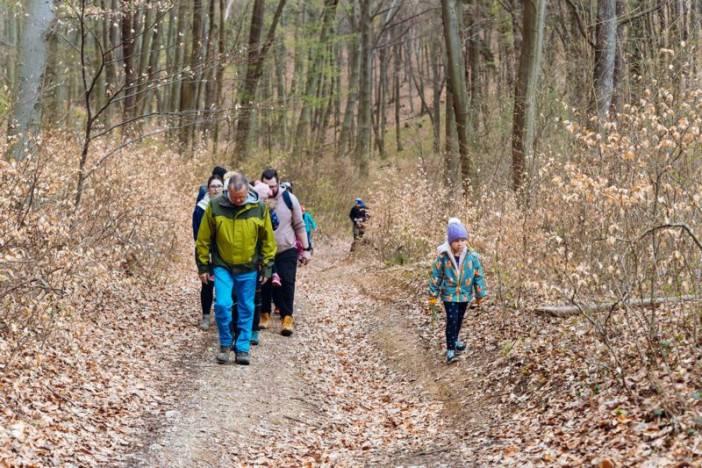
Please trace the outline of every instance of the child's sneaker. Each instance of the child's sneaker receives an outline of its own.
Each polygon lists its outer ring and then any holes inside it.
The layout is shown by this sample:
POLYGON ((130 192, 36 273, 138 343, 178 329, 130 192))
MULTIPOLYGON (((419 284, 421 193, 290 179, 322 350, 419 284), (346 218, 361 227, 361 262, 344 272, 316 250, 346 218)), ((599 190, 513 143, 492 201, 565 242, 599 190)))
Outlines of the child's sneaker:
POLYGON ((281 287, 282 285, 281 279, 279 275, 277 273, 273 273, 271 281, 273 286, 277 287, 281 287))
POLYGON ((455 347, 456 351, 461 352, 465 351, 467 347, 465 343, 464 343, 459 340, 457 340, 455 344, 455 347))
POLYGON ((447 364, 450 364, 456 362, 457 358, 456 354, 454 350, 447 350, 446 353, 446 360, 447 364))

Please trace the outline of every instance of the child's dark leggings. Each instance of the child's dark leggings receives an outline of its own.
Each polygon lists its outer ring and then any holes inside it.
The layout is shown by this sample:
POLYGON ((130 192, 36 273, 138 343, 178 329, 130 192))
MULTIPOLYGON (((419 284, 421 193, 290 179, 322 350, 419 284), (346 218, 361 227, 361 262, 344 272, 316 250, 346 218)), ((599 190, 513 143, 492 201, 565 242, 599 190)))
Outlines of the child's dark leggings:
POLYGON ((465 302, 443 302, 447 314, 446 324, 446 340, 447 350, 455 350, 459 334, 462 324, 465 312, 469 303, 465 302))

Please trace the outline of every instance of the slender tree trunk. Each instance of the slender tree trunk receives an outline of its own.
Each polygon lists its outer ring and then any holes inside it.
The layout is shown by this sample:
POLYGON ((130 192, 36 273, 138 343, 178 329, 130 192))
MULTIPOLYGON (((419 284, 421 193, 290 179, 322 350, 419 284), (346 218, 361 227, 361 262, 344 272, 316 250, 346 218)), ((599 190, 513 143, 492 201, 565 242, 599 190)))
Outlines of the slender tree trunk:
POLYGON ((440 73, 440 59, 442 52, 440 45, 439 38, 435 35, 431 40, 431 50, 432 61, 431 65, 432 71, 432 88, 433 92, 432 103, 432 110, 433 116, 432 120, 433 140, 433 149, 436 154, 440 153, 441 149, 441 126, 440 103, 443 84, 443 79, 440 73))
POLYGON ((278 137, 278 146, 281 148, 287 148, 287 111, 288 99, 286 89, 286 75, 285 71, 286 53, 285 42, 278 36, 276 43, 274 57, 276 92, 277 119, 276 120, 276 133, 278 137))
POLYGON ((139 96, 139 114, 142 115, 150 109, 151 100, 154 95, 158 85, 155 81, 157 72, 160 53, 161 41, 161 32, 164 23, 162 19, 163 14, 158 8, 156 4, 150 7, 154 12, 150 19, 147 19, 147 26, 152 29, 143 32, 149 34, 151 39, 148 42, 148 50, 144 51, 142 55, 145 56, 145 66, 140 73, 141 80, 139 96))
POLYGON ((42 81, 47 61, 47 43, 48 35, 54 21, 53 1, 49 0, 28 0, 25 5, 27 14, 18 45, 19 71, 7 136, 9 144, 7 157, 21 160, 36 150, 32 140, 41 126, 41 103, 42 81))
MULTIPOLYGON (((102 46, 105 52, 104 58, 105 62, 105 71, 106 95, 112 95, 119 86, 118 81, 117 59, 113 49, 117 43, 113 37, 117 34, 117 30, 113 24, 115 20, 115 12, 112 8, 112 4, 107 0, 101 0, 101 5, 104 17, 102 23, 102 46)), ((103 120, 107 123, 111 122, 112 110, 112 105, 105 112, 103 120)))
POLYGON ((263 26, 264 0, 254 0, 249 38, 248 59, 245 78, 239 97, 240 111, 237 122, 235 157, 234 162, 241 162, 247 158, 249 149, 249 140, 253 102, 255 98, 257 85, 262 73, 263 65, 267 52, 275 37, 275 32, 283 10, 286 0, 280 0, 267 34, 264 44, 259 46, 263 26))
POLYGON ((356 160, 362 176, 368 176, 368 165, 370 148, 371 126, 371 91, 370 34, 370 0, 359 0, 360 6, 360 16, 359 20, 360 36, 359 84, 358 115, 358 131, 356 145, 356 160))
POLYGON ((513 120, 512 145, 512 166, 513 188, 516 192, 521 189, 526 166, 525 161, 526 157, 532 151, 534 134, 534 125, 536 110, 536 87, 540 70, 546 6, 546 0, 525 0, 523 20, 523 40, 515 97, 513 120))
POLYGON ((482 20, 479 15, 480 8, 478 2, 473 0, 467 15, 469 22, 467 31, 468 35, 468 54, 470 66, 466 70, 469 74, 470 78, 468 82, 470 91, 470 122, 472 126, 473 134, 477 134, 479 126, 481 105, 480 94, 480 73, 481 51, 481 40, 480 36, 482 20))
POLYGON ((137 71, 135 68, 135 36, 136 32, 134 28, 135 24, 135 16, 133 0, 122 0, 121 36, 122 56, 126 84, 124 93, 123 121, 128 120, 135 115, 136 103, 136 83, 137 71))
MULTIPOLYGON (((187 28, 188 0, 178 0, 178 11, 176 21, 176 27, 173 48, 168 53, 175 53, 175 59, 174 66, 170 73, 172 82, 171 92, 170 108, 172 112, 178 112, 181 107, 181 90, 184 84, 185 74, 183 71, 188 42, 187 33, 187 28)), ((173 136, 177 136, 178 132, 173 132, 173 136)))
MULTIPOLYGON (((359 73, 359 42, 355 27, 347 48, 348 77, 347 92, 347 96, 340 136, 339 147, 342 152, 348 150, 351 144, 352 136, 355 132, 354 121, 354 111, 357 100, 358 93, 359 73)), ((352 18, 352 22, 357 23, 355 6, 356 2, 352 2, 350 14, 352 18)))
POLYGON ((607 120, 610 110, 614 86, 614 76, 616 53, 617 24, 616 11, 616 0, 598 0, 598 7, 594 75, 594 85, 595 89, 592 106, 593 110, 601 121, 607 120))
POLYGON ((205 116, 203 126, 204 131, 208 136, 212 133, 214 121, 216 117, 215 112, 217 106, 216 99, 216 93, 217 89, 216 82, 216 76, 219 59, 219 51, 217 50, 218 24, 216 9, 219 0, 209 0, 208 19, 207 46, 206 48, 207 52, 205 62, 205 91, 204 102, 205 116))
MULTIPOLYGON (((401 120, 400 85, 401 61, 401 47, 398 43, 393 48, 394 52, 393 63, 394 67, 393 76, 393 97, 394 101, 395 133, 396 148, 397 152, 403 151, 403 148, 401 140, 401 120)), ((399 42, 399 38, 394 39, 399 42)))
POLYGON ((59 54, 59 33, 56 31, 57 27, 52 27, 47 34, 48 49, 47 58, 47 62, 43 82, 43 86, 45 90, 43 94, 42 116, 43 128, 48 130, 59 121, 60 107, 60 89, 65 86, 61 86, 61 80, 58 68, 60 59, 59 54))
MULTIPOLYGON (((223 77, 226 57, 225 52, 225 37, 226 33, 225 24, 225 9, 224 0, 218 0, 219 4, 218 47, 219 54, 216 71, 216 107, 218 111, 222 108, 223 77)), ((220 116, 218 115, 214 123, 213 148, 214 153, 217 153, 219 144, 220 126, 220 116)))
POLYGON ((336 19, 336 11, 339 0, 325 0, 322 13, 321 23, 321 27, 318 40, 311 51, 312 57, 308 71, 304 94, 303 104, 298 122, 294 144, 296 153, 301 151, 302 148, 307 146, 308 130, 310 126, 312 110, 312 104, 309 97, 320 93, 325 75, 324 66, 328 58, 327 56, 329 50, 327 46, 329 33, 332 29, 334 23, 336 19))
POLYGON ((453 108, 453 98, 451 90, 451 81, 447 76, 446 102, 445 107, 445 156, 444 160, 445 178, 450 188, 453 190, 460 187, 461 163, 456 150, 456 125, 453 108))
POLYGON ((196 111, 197 111, 196 100, 197 84, 200 74, 199 68, 202 61, 202 0, 192 0, 193 7, 192 26, 192 42, 188 73, 185 77, 181 87, 180 112, 180 125, 179 138, 183 148, 190 148, 197 119, 196 111))
POLYGON ((468 112, 465 77, 465 67, 460 39, 460 34, 462 19, 462 12, 460 0, 441 0, 446 48, 448 56, 448 73, 451 84, 453 105, 460 154, 463 188, 467 191, 469 185, 477 188, 477 180, 469 153, 468 130, 468 112))

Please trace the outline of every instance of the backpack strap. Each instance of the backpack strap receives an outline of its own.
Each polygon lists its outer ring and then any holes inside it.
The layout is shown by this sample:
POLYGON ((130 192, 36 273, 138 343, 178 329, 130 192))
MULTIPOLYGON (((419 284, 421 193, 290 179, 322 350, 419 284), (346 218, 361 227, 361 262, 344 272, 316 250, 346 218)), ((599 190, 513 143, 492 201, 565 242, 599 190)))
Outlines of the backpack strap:
POLYGON ((284 202, 288 209, 292 212, 293 210, 293 203, 290 194, 287 190, 285 190, 282 195, 284 202))

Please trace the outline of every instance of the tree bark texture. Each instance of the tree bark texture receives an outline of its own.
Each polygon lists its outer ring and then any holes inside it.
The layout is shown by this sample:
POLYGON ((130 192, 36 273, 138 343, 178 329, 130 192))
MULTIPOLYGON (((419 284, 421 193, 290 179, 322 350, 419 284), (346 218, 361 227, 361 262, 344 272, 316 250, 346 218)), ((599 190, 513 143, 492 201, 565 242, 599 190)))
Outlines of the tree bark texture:
POLYGON ((536 108, 536 87, 540 71, 545 17, 546 5, 546 0, 526 0, 524 4, 522 50, 519 65, 514 101, 512 141, 512 169, 513 189, 517 191, 522 188, 524 172, 526 168, 525 160, 533 148, 533 144, 536 108))

